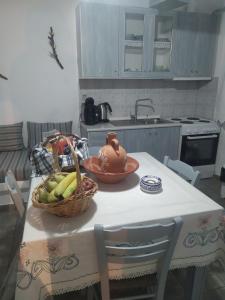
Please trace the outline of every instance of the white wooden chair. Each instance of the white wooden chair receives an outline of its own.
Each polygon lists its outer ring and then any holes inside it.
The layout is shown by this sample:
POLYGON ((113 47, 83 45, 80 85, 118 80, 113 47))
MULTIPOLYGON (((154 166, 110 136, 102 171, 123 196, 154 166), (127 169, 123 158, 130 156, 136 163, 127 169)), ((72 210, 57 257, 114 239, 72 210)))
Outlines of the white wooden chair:
POLYGON ((5 182, 10 195, 20 216, 22 218, 24 214, 25 210, 23 195, 22 194, 17 183, 13 173, 11 170, 8 170, 7 174, 5 178, 5 182))
POLYGON ((174 160, 170 159, 167 155, 166 157, 165 155, 163 164, 165 165, 176 173, 187 181, 188 181, 192 184, 190 185, 196 186, 200 178, 200 173, 197 169, 196 171, 189 165, 179 160, 174 160))
POLYGON ((12 199, 15 205, 16 209, 18 213, 17 215, 18 217, 15 223, 15 227, 13 231, 13 244, 8 253, 10 262, 3 282, 0 285, 0 300, 12 300, 14 296, 16 285, 16 281, 18 262, 18 256, 22 239, 24 225, 25 215, 25 208, 22 194, 15 179, 14 174, 9 170, 5 178, 5 182, 12 199))
MULTIPOLYGON (((119 300, 138 299, 149 299, 162 300, 164 296, 165 285, 170 264, 174 249, 183 223, 181 217, 177 217, 169 223, 164 225, 158 224, 143 226, 126 227, 106 229, 101 225, 95 225, 95 236, 99 270, 101 283, 101 299, 106 300, 115 299, 119 300), (151 275, 141 277, 132 279, 132 282, 138 281, 138 288, 141 281, 145 283, 145 294, 128 297, 121 297, 119 293, 119 298, 110 298, 110 290, 118 290, 117 285, 122 289, 123 287, 123 282, 126 285, 127 280, 117 280, 109 281, 108 272, 108 262, 124 264, 146 262, 154 261, 158 260, 157 276, 151 275), (155 282, 153 286, 151 285, 151 281, 155 282)), ((129 285, 128 290, 133 287, 132 283, 128 280, 129 285)))

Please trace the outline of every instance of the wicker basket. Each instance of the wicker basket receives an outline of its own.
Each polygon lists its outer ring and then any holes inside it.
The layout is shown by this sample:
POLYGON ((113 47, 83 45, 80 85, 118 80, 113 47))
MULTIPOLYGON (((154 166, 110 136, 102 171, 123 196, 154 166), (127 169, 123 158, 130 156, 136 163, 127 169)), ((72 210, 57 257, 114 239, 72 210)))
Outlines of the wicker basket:
MULTIPOLYGON (((79 215, 86 211, 90 205, 93 196, 96 192, 98 188, 97 184, 91 179, 86 176, 82 177, 82 185, 81 183, 81 176, 76 154, 68 139, 65 137, 71 150, 75 164, 77 175, 77 188, 75 193, 68 198, 52 203, 45 203, 39 202, 39 189, 45 187, 46 183, 49 179, 53 178, 54 174, 49 176, 40 184, 34 189, 32 196, 32 202, 35 207, 44 209, 50 213, 58 216, 65 217, 70 217, 74 216, 79 215), (87 182, 91 183, 92 187, 90 190, 83 190, 83 183, 87 182)), ((70 174, 65 172, 57 172, 57 174, 66 174, 70 174)), ((58 169, 58 163, 55 164, 56 169, 58 169)))

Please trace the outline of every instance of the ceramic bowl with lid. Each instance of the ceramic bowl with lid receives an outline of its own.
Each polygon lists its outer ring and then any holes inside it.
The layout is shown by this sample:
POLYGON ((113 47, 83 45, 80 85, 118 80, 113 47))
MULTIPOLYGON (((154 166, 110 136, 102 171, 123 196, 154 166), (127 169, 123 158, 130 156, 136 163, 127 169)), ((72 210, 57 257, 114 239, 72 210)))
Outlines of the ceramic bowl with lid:
POLYGON ((142 191, 150 193, 156 193, 161 191, 162 189, 162 183, 161 178, 157 177, 158 176, 147 175, 143 177, 142 177, 140 181, 140 187, 142 191))

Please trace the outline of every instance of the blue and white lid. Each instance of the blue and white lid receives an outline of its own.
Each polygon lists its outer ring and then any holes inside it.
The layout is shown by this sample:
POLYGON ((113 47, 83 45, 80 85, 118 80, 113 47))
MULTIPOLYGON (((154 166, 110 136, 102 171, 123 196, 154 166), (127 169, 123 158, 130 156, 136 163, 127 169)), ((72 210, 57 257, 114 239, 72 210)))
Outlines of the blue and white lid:
POLYGON ((146 192, 156 192, 161 191, 162 187, 162 183, 161 178, 160 178, 156 176, 150 175, 145 175, 147 176, 142 177, 140 181, 140 186, 141 190, 145 191, 146 192))

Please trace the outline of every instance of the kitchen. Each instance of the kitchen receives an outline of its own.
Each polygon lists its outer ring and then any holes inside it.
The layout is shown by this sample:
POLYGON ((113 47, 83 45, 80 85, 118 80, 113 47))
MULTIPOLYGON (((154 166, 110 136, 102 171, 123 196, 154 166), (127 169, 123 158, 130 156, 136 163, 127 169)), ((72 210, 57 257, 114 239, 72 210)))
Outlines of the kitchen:
MULTIPOLYGON (((148 152, 159 161, 163 162, 165 155, 169 155, 172 159, 180 159, 201 172, 201 178, 213 178, 214 174, 220 175, 221 167, 221 153, 224 131, 223 133, 221 114, 218 110, 221 89, 220 64, 222 36, 221 35, 221 11, 212 15, 202 14, 207 12, 207 7, 198 6, 198 18, 195 13, 179 12, 177 17, 173 16, 173 30, 169 20, 168 13, 163 12, 161 19, 156 17, 155 22, 147 15, 146 9, 136 8, 121 8, 118 16, 114 5, 114 18, 118 18, 113 27, 107 27, 108 22, 113 22, 105 10, 102 19, 97 13, 101 11, 99 3, 99 8, 92 7, 91 11, 99 23, 90 31, 90 27, 94 22, 89 14, 89 20, 83 24, 83 18, 78 18, 78 57, 82 59, 78 62, 79 72, 81 119, 81 135, 88 138, 90 147, 97 153, 99 145, 103 145, 107 131, 115 131, 121 143, 130 152, 148 152), (94 99, 94 103, 88 114, 85 110, 88 106, 87 99, 94 99), (86 40, 88 34, 87 29, 92 33, 90 39, 86 40), (114 60, 104 60, 111 54, 114 60), (108 36, 102 41, 101 33, 108 36), (144 27, 150 23, 153 29, 144 27), (194 19, 203 17, 204 21, 194 19), (99 27, 102 21, 105 26, 99 27), (79 45, 79 37, 83 38, 79 45), (118 32, 118 41, 115 39, 118 32), (91 59, 92 64, 88 67, 91 59), (220 133, 221 139, 219 144, 220 133)), ((211 181, 220 196, 224 198, 224 193, 217 182, 211 181)), ((82 7, 76 11, 82 16, 82 7)), ((204 184, 210 186, 210 180, 204 184)))
MULTIPOLYGON (((105 142, 106 132, 115 131, 122 145, 130 152, 147 152, 162 163, 165 155, 185 161, 201 172, 203 185, 209 186, 218 195, 220 204, 224 205, 224 196, 220 197, 220 177, 221 168, 225 163, 224 151, 225 143, 223 124, 225 120, 224 107, 224 86, 225 48, 224 37, 225 33, 224 0, 213 1, 191 0, 170 1, 170 11, 158 12, 156 1, 99 0, 79 1, 70 0, 65 3, 58 1, 33 1, 22 0, 19 4, 14 0, 0 4, 3 8, 0 12, 2 43, 1 47, 4 59, 0 64, 1 72, 9 77, 9 81, 0 80, 0 99, 2 107, 0 114, 1 123, 6 124, 22 121, 53 122, 73 120, 73 132, 89 138, 89 148, 102 146, 105 142), (49 49, 46 38, 50 25, 55 29, 55 37, 58 53, 64 65, 64 70, 60 70, 53 60, 48 56, 49 49), (94 98, 94 105, 98 107, 97 118, 94 106, 89 116, 95 124, 85 121, 85 100, 94 98), (8 39, 4 28, 8 28, 8 39), (101 103, 109 103, 110 107, 101 103)), ((224 294, 216 295, 220 300, 224 298, 224 294)), ((28 139, 24 129, 24 141, 28 139)))
POLYGON ((208 178, 213 176, 215 172, 216 158, 219 139, 220 127, 213 119, 218 85, 218 79, 213 76, 217 47, 218 34, 220 23, 220 16, 216 14, 209 14, 186 12, 184 3, 179 6, 184 10, 176 12, 170 8, 169 12, 150 8, 122 7, 106 4, 85 3, 77 8, 78 60, 80 83, 81 115, 81 134, 89 139, 89 146, 95 147, 104 143, 104 136, 107 130, 116 131, 122 143, 129 152, 146 151, 162 162, 165 155, 169 155, 172 159, 179 159, 190 164, 200 171, 202 178, 208 178), (90 99, 94 100, 97 106, 87 103, 90 99), (96 114, 100 108, 100 118, 96 114), (105 116, 101 119, 101 110, 105 116), (93 26, 95 18, 97 23, 93 26))

